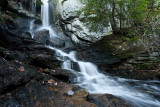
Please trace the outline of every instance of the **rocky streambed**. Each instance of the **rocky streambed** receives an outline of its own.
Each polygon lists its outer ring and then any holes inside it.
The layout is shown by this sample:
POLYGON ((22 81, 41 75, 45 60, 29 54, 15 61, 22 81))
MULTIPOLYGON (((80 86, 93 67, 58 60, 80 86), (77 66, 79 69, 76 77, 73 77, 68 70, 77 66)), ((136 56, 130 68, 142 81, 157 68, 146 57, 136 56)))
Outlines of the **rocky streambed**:
POLYGON ((90 95, 87 91, 76 85, 71 84, 71 79, 73 79, 75 75, 70 72, 66 70, 61 70, 61 61, 57 60, 55 53, 55 51, 50 49, 46 47, 41 43, 39 43, 32 39, 30 34, 27 33, 20 29, 18 25, 15 20, 11 17, 6 19, 0 23, 0 81, 0 107, 23 107, 21 106, 29 107, 27 106, 36 107, 81 107, 79 106, 86 107, 104 107, 108 106, 115 107, 120 107, 129 106, 129 104, 121 99, 114 96, 108 94, 104 95, 90 95))
MULTIPOLYGON (((47 40, 51 39, 47 36, 45 39, 41 34, 48 35, 49 33, 47 30, 36 32, 36 35, 34 39, 32 39, 31 34, 25 31, 28 27, 30 21, 26 18, 22 18, 17 14, 11 12, 7 12, 0 17, 1 21, 0 22, 0 74, 0 106, 5 107, 22 107, 20 106, 29 107, 27 106, 36 107, 133 107, 130 103, 122 99, 112 95, 108 94, 90 94, 84 89, 78 86, 71 83, 76 76, 75 74, 67 70, 60 69, 62 62, 57 59, 56 52, 44 46, 45 45, 51 45, 60 48, 66 45, 66 41, 72 42, 67 36, 67 40, 64 42, 58 38, 56 38, 56 42, 47 40), (43 39, 42 42, 39 37, 43 39)), ((160 75, 158 58, 157 54, 153 54, 153 58, 149 58, 147 53, 138 53, 130 51, 129 49, 138 49, 132 45, 135 42, 130 42, 130 45, 124 43, 117 38, 108 37, 104 37, 103 39, 87 47, 82 46, 78 46, 74 44, 70 43, 70 46, 65 49, 66 52, 72 50, 76 50, 78 55, 78 59, 83 61, 87 61, 95 63, 103 73, 114 76, 117 76, 125 78, 143 80, 160 80, 160 75), (149 63, 152 59, 158 59, 153 63, 149 63), (131 47, 127 50, 122 50, 126 47, 131 47), (122 47, 116 47, 120 44, 122 44, 122 47), (148 62, 147 65, 143 65, 144 62, 148 62), (129 52, 129 55, 123 54, 129 52)), ((73 68, 77 70, 79 69, 76 62, 72 62, 73 68)), ((42 23, 39 21, 35 22, 38 26, 42 23)), ((130 85, 135 84, 131 82, 130 85)), ((150 93, 156 95, 155 93, 150 93)), ((157 98, 159 98, 158 93, 157 98)), ((67 24, 63 25, 66 26, 67 24)))

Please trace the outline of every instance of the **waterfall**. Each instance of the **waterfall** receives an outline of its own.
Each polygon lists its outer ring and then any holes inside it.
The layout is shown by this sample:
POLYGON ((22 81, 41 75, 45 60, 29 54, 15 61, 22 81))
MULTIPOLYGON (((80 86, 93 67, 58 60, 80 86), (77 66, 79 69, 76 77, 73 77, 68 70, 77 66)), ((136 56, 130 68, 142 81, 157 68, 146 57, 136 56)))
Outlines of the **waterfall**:
MULTIPOLYGON (((160 107, 160 103, 157 99, 150 95, 139 91, 137 87, 141 87, 146 90, 149 91, 153 91, 159 95, 160 97, 160 91, 159 89, 160 87, 156 85, 149 85, 156 83, 153 81, 142 81, 126 79, 119 78, 108 76, 103 74, 99 71, 97 66, 89 62, 85 62, 77 60, 75 52, 66 53, 59 49, 54 48, 49 46, 49 48, 55 50, 57 55, 57 59, 63 61, 62 67, 63 69, 67 69, 76 74, 77 76, 74 80, 73 82, 78 85, 85 89, 91 94, 111 94, 126 100, 132 103, 137 107, 160 107), (79 71, 76 71, 72 66, 72 62, 76 63, 78 65, 79 69, 79 71), (136 84, 134 87, 128 84, 130 82, 132 82, 136 84), (143 85, 146 84, 145 86, 143 85)), ((51 37, 56 36, 58 35, 55 33, 53 28, 51 27, 49 15, 49 0, 41 0, 43 4, 42 3, 41 12, 41 17, 43 25, 39 29, 39 30, 44 29, 48 29, 51 37)), ((158 83, 160 83, 159 80, 158 83)))
POLYGON ((50 26, 49 19, 49 2, 48 4, 49 0, 42 0, 43 5, 41 7, 41 18, 43 25, 43 27, 49 27, 50 26))
MULTIPOLYGON (((99 72, 97 66, 89 62, 86 62, 78 61, 74 52, 66 53, 60 50, 50 47, 48 47, 57 51, 57 53, 58 59, 63 61, 62 68, 65 69, 78 73, 78 75, 76 79, 74 79, 74 82, 78 85, 84 88, 91 94, 111 94, 126 100, 132 103, 137 107, 160 107, 160 102, 153 97, 144 93, 142 93, 138 91, 131 86, 126 84, 127 80, 129 82, 135 82, 139 83, 141 81, 135 80, 124 79, 118 78, 114 78, 103 74, 99 72), (71 61, 78 63, 80 69, 80 73, 79 71, 75 71, 72 67, 71 61)), ((158 86, 154 86, 155 92, 160 92, 160 91, 158 86)), ((150 81, 145 84, 151 83, 154 83, 154 81, 150 81)), ((148 89, 148 91, 153 91, 153 87, 152 89, 148 89)), ((149 88, 147 85, 145 88, 149 88)), ((159 94, 160 96, 160 93, 159 94)))

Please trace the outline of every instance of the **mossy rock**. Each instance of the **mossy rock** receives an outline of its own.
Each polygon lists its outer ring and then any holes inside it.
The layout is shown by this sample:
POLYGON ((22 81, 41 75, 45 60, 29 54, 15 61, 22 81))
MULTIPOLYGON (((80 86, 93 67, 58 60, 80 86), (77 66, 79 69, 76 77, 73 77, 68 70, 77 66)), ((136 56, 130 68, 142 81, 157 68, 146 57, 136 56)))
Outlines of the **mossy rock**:
POLYGON ((122 35, 118 35, 112 34, 113 35, 109 35, 105 37, 101 40, 99 41, 97 45, 98 45, 99 49, 102 51, 107 51, 107 54, 109 54, 113 55, 118 58, 125 58, 136 55, 138 53, 139 53, 144 50, 144 48, 141 43, 139 37, 135 37, 137 36, 130 38, 126 37, 122 35))

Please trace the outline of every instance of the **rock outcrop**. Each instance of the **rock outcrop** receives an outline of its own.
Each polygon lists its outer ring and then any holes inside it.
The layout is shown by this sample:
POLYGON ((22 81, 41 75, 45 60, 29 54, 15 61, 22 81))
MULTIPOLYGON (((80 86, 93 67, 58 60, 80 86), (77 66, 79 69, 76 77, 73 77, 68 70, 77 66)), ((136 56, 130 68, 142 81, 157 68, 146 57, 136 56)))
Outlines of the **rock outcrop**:
POLYGON ((44 29, 36 32, 35 33, 33 38, 37 41, 37 42, 42 43, 45 45, 49 45, 50 38, 49 31, 49 30, 44 29))
POLYGON ((62 22, 62 26, 64 31, 72 40, 73 41, 76 43, 81 43, 82 41, 89 42, 93 43, 99 40, 104 36, 107 35, 107 28, 104 33, 96 32, 90 32, 88 28, 86 27, 85 23, 82 22, 83 16, 82 14, 80 15, 77 14, 78 10, 79 12, 81 8, 82 9, 85 5, 82 1, 78 0, 58 0, 56 4, 56 12, 60 15, 62 22))
POLYGON ((16 1, 12 0, 8 0, 8 8, 12 11, 19 13, 21 15, 29 17, 35 17, 35 15, 24 9, 21 2, 16 1))

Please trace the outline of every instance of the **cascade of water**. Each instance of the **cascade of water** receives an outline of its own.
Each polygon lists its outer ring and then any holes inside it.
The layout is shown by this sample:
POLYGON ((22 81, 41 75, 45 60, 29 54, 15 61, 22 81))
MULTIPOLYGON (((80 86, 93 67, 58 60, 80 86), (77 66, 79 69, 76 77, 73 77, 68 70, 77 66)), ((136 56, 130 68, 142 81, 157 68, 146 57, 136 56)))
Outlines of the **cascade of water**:
MULTIPOLYGON (((160 107, 160 102, 154 98, 154 97, 138 91, 129 85, 125 85, 126 83, 126 82, 125 80, 120 78, 116 78, 116 79, 112 77, 104 75, 105 74, 100 73, 96 65, 93 64, 89 62, 83 62, 76 59, 76 56, 74 52, 66 53, 58 49, 52 48, 54 47, 49 47, 57 52, 57 57, 58 59, 63 61, 62 67, 63 69, 67 69, 72 71, 76 71, 72 68, 71 61, 72 61, 76 62, 78 65, 80 69, 80 72, 78 72, 79 76, 76 78, 74 82, 78 84, 80 86, 84 88, 90 93, 99 94, 103 94, 107 93, 110 94, 126 99, 126 100, 131 102, 137 106, 135 107, 160 107)), ((48 28, 50 32, 55 31, 50 27, 49 20, 49 4, 48 0, 42 0, 43 3, 41 15, 42 15, 43 28, 48 28)), ((155 90, 156 88, 155 92, 159 92, 160 91, 156 90, 160 88, 158 86, 154 86, 155 90)), ((127 80, 127 81, 131 81, 133 82, 135 81, 125 79, 127 80)), ((137 82, 136 80, 135 84, 137 82)), ((159 80, 158 82, 160 83, 159 80)), ((147 82, 146 84, 148 84, 147 82)), ((148 89, 148 86, 147 87, 148 89)))
MULTIPOLYGON (((30 12, 34 15, 36 15, 36 7, 37 1, 35 0, 31 0, 30 3, 30 7, 29 8, 30 12)), ((34 25, 34 20, 31 20, 30 22, 29 31, 31 34, 33 38, 33 34, 34 30, 33 31, 34 25)))
MULTIPOLYGON (((99 72, 97 66, 89 62, 86 62, 78 61, 74 52, 71 52, 68 54, 60 50, 50 47, 48 47, 57 51, 57 58, 60 60, 64 61, 61 68, 73 71, 75 71, 76 70, 72 69, 71 61, 78 63, 80 70, 79 75, 75 80, 74 82, 78 85, 86 89, 89 93, 94 94, 104 94, 106 93, 114 95, 122 98, 132 103, 137 107, 160 107, 160 102, 153 97, 144 93, 142 93, 138 91, 129 85, 126 85, 126 81, 138 82, 138 80, 131 80, 118 78, 118 79, 113 78, 109 76, 107 76, 99 72)), ((159 92, 159 87, 157 86, 153 86, 156 92, 159 92)), ((153 91, 153 89, 148 89, 148 91, 153 91)), ((158 82, 160 83, 159 80, 158 82)), ((147 88, 146 86, 145 88, 147 88)))
POLYGON ((49 2, 48 4, 49 0, 42 0, 43 5, 41 7, 41 18, 43 25, 43 27, 49 27, 50 26, 49 19, 49 2))

